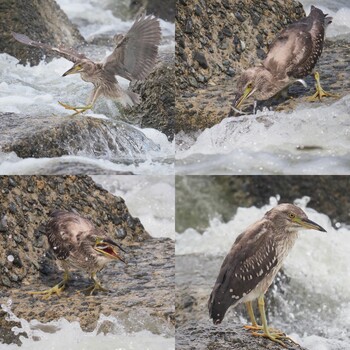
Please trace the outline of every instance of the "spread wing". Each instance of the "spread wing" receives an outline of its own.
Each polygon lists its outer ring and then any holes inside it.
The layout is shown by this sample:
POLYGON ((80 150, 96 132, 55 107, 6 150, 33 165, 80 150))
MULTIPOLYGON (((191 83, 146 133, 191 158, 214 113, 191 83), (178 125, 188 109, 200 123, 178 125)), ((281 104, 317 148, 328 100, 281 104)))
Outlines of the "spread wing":
POLYGON ((157 18, 143 14, 135 22, 125 36, 117 35, 115 38, 117 45, 113 52, 104 60, 103 67, 109 74, 118 75, 129 80, 140 80, 145 78, 151 71, 155 65, 158 52, 158 48, 161 38, 161 31, 159 22, 157 18))
POLYGON ((64 46, 53 47, 49 45, 34 41, 27 36, 23 34, 12 32, 12 36, 19 42, 23 44, 31 46, 36 47, 49 51, 53 52, 75 63, 76 62, 81 59, 86 58, 85 54, 81 54, 72 49, 68 49, 63 47, 64 46))
POLYGON ((305 62, 311 57, 312 49, 312 40, 310 32, 308 30, 308 24, 302 22, 298 22, 291 25, 281 32, 271 45, 266 58, 263 62, 263 65, 278 79, 282 79, 286 77, 286 75, 298 78, 304 77, 308 72, 304 73, 305 69, 305 62))
POLYGON ((238 237, 224 261, 221 267, 220 272, 208 302, 209 312, 210 316, 216 325, 222 321, 227 310, 231 305, 236 304, 246 295, 252 291, 255 287, 271 270, 277 263, 274 241, 270 238, 266 241, 266 234, 271 228, 269 224, 264 223, 252 228, 249 237, 246 236, 245 232, 238 237), (268 244, 262 244, 263 242, 268 244))
POLYGON ((51 213, 51 218, 46 227, 46 233, 50 245, 53 250, 56 257, 60 260, 66 260, 75 247, 81 235, 89 234, 94 228, 91 222, 75 213, 57 210, 51 213))

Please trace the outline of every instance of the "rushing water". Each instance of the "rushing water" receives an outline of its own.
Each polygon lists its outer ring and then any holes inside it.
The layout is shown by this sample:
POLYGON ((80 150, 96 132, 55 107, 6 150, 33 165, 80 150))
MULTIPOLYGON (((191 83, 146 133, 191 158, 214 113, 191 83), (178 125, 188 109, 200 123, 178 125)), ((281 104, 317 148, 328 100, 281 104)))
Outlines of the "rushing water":
MULTIPOLYGON (((255 115, 246 115, 241 117, 225 118, 218 124, 201 132, 197 135, 183 133, 177 134, 177 144, 176 157, 177 161, 176 174, 311 174, 348 174, 350 169, 349 154, 349 142, 350 126, 349 122, 350 108, 350 95, 348 94, 339 100, 330 99, 321 104, 300 103, 292 113, 269 111, 259 112, 255 115)), ((332 40, 344 39, 349 40, 350 26, 350 4, 348 0, 336 1, 327 0, 311 1, 303 1, 306 13, 309 13, 311 4, 319 7, 326 13, 333 16, 333 23, 327 28, 326 37, 332 40)))
POLYGON ((19 322, 20 326, 14 327, 13 331, 17 334, 25 332, 29 337, 20 337, 22 344, 19 348, 16 344, 8 345, 0 345, 0 350, 13 350, 17 349, 26 350, 31 350, 35 348, 37 350, 59 350, 63 349, 72 350, 94 350, 98 349, 111 350, 137 350, 141 349, 148 350, 174 350, 174 339, 171 335, 171 330, 160 324, 152 317, 144 315, 141 320, 139 315, 134 315, 126 319, 122 318, 118 319, 101 315, 96 327, 94 331, 88 333, 81 330, 79 322, 70 322, 65 319, 61 319, 44 324, 35 320, 28 321, 16 317, 11 311, 11 302, 10 300, 5 304, 1 304, 1 308, 8 313, 7 319, 13 321, 19 322), (113 323, 113 330, 105 334, 103 331, 103 323, 113 323))
MULTIPOLYGON (((304 209, 310 219, 316 222, 326 229, 327 233, 309 230, 300 232, 298 240, 284 263, 284 271, 292 279, 283 294, 276 291, 276 297, 281 307, 280 313, 273 314, 270 318, 270 322, 276 327, 287 331, 291 337, 310 350, 350 350, 350 258, 348 253, 350 249, 350 229, 340 224, 334 229, 328 216, 307 207, 309 197, 305 197, 294 202, 304 209)), ((218 272, 222 260, 237 236, 251 223, 261 218, 265 212, 277 204, 277 198, 271 198, 270 204, 261 207, 239 208, 230 221, 224 223, 218 219, 213 219, 206 231, 202 234, 191 228, 180 234, 176 234, 176 254, 191 257, 210 264, 216 263, 218 272)), ((201 266, 201 271, 209 271, 214 269, 208 264, 208 268, 201 266)), ((209 276, 212 281, 208 284, 213 285, 216 276, 209 276)))
POLYGON ((111 193, 117 196, 121 196, 125 201, 131 215, 138 217, 145 228, 153 237, 164 237, 175 238, 175 181, 174 176, 135 176, 131 175, 113 176, 93 176, 94 181, 100 184, 111 193))
MULTIPOLYGON (((7 54, 0 54, 0 113, 12 112, 29 116, 48 118, 48 116, 63 115, 73 114, 59 105, 58 101, 73 104, 79 103, 83 104, 91 92, 92 85, 82 81, 78 75, 63 78, 62 74, 72 66, 71 62, 62 58, 57 58, 48 63, 43 61, 37 66, 32 67, 19 65, 17 59, 7 54)), ((48 159, 44 158, 35 159, 31 158, 21 159, 14 153, 9 154, 0 152, 0 174, 51 174, 50 169, 57 167, 57 173, 62 173, 62 169, 69 162, 67 173, 94 173, 91 169, 97 168, 96 173, 106 172, 127 171, 146 174, 153 173, 169 174, 173 172, 174 143, 168 141, 166 135, 154 129, 142 129, 135 127, 139 132, 143 133, 149 141, 157 146, 157 150, 145 154, 140 162, 135 153, 135 162, 117 162, 111 157, 106 156, 102 159, 97 159, 93 153, 86 152, 82 154, 48 159)), ((58 2, 71 20, 76 24, 87 41, 99 36, 109 36, 127 31, 132 26, 133 20, 125 21, 114 16, 111 11, 103 8, 103 2, 93 1, 68 1, 62 0, 58 2)), ((102 98, 97 101, 93 113, 86 114, 98 118, 108 118, 118 120, 119 111, 113 101, 102 98)), ((160 20, 162 31, 162 40, 160 48, 160 55, 174 52, 174 24, 160 20)), ((102 59, 111 52, 111 47, 91 45, 86 49, 90 51, 86 54, 96 60, 102 59)), ((127 80, 117 78, 121 85, 126 88, 128 84, 127 80)))

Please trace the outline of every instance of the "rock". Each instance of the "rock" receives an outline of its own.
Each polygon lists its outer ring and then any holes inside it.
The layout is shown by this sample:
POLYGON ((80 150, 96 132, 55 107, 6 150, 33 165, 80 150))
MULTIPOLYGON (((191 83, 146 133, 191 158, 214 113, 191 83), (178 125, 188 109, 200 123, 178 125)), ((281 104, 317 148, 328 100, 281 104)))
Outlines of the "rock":
POLYGON ((69 154, 74 155, 80 154, 90 155, 96 158, 100 158, 118 162, 122 159, 126 163, 144 159, 151 150, 158 150, 159 146, 154 143, 150 140, 140 131, 132 126, 120 121, 105 120, 83 116, 76 116, 72 119, 70 116, 62 117, 50 117, 46 118, 21 115, 10 113, 5 113, 1 115, 2 122, 0 126, 0 133, 7 136, 1 138, 0 143, 0 148, 5 152, 15 152, 18 157, 24 158, 33 157, 37 158, 48 157, 58 157, 69 154))
POLYGON ((193 59, 197 61, 201 67, 205 69, 208 68, 208 64, 205 56, 203 53, 196 51, 193 56, 193 59))
POLYGON ((0 8, 0 52, 5 52, 19 59, 21 64, 25 64, 28 60, 31 65, 36 65, 44 57, 52 57, 52 54, 47 55, 41 50, 24 45, 16 41, 12 38, 11 31, 26 34, 34 40, 53 45, 57 45, 62 44, 68 47, 76 46, 85 42, 77 28, 71 24, 66 14, 59 7, 54 0, 19 0, 17 1, 2 1, 0 8))
MULTIPOLYGON (((140 243, 134 243, 128 246, 127 265, 110 263, 99 275, 101 284, 108 287, 109 292, 90 296, 76 292, 85 288, 91 283, 83 273, 75 272, 69 285, 60 298, 54 296, 47 300, 43 300, 38 296, 29 295, 28 291, 35 291, 47 289, 59 281, 62 273, 53 268, 48 274, 26 278, 26 283, 21 285, 20 288, 13 287, 0 292, 0 298, 4 301, 11 297, 12 302, 11 311, 18 317, 28 320, 36 319, 40 322, 46 323, 63 317, 69 321, 80 320, 80 325, 84 331, 90 332, 95 329, 100 315, 111 316, 121 319, 129 319, 131 323, 135 313, 151 322, 169 328, 174 328, 174 280, 175 276, 174 255, 174 243, 171 239, 149 238, 140 243)), ((4 323, 3 328, 8 330, 6 338, 8 342, 15 342, 17 338, 9 333, 9 328, 14 325, 4 323)), ((4 337, 4 333, 0 331, 0 342, 4 337)), ((54 264, 49 259, 45 263, 54 264)), ((110 330, 104 327, 105 333, 110 330)))
MULTIPOLYGON (((41 176, 27 177, 13 176, 17 184, 16 188, 9 186, 9 177, 0 177, 0 188, 9 189, 9 193, 0 192, 0 200, 3 208, 8 208, 9 203, 20 200, 19 207, 33 208, 27 211, 18 210, 14 213, 10 211, 6 212, 8 230, 12 235, 2 235, 0 242, 0 253, 1 261, 5 261, 4 267, 0 271, 1 277, 9 277, 11 272, 17 275, 25 282, 34 275, 38 279, 36 265, 39 265, 39 259, 48 251, 48 244, 44 232, 43 224, 47 221, 49 212, 54 209, 76 210, 80 214, 89 218, 117 239, 116 230, 121 229, 126 233, 123 242, 140 242, 150 237, 138 219, 134 219, 129 213, 124 202, 117 202, 117 198, 95 185, 89 177, 82 176, 78 177, 73 176, 59 177, 54 176, 50 177, 41 176), (38 198, 39 194, 47 200, 43 206, 38 198), (117 216, 121 219, 116 225, 112 218, 117 216), (26 230, 26 237, 21 235, 22 229, 26 230), (6 258, 10 255, 14 258, 11 262, 6 258), (20 239, 14 239, 17 235, 20 239), (34 189, 29 192, 29 188, 34 189)), ((19 285, 15 283, 9 284, 7 280, 4 284, 14 287, 19 285)))
MULTIPOLYGON (((233 324, 214 326, 208 322, 204 324, 193 321, 177 328, 176 335, 176 349, 183 350, 193 349, 204 350, 214 350, 218 349, 223 350, 283 350, 285 348, 278 344, 261 337, 255 337, 249 334, 250 333, 241 326, 233 324)), ((292 343, 288 343, 288 349, 293 350, 307 350, 299 346, 293 346, 292 343)))
POLYGON ((142 98, 141 103, 133 108, 123 113, 126 118, 134 117, 138 116, 142 128, 153 128, 158 130, 165 134, 170 141, 173 140, 175 131, 175 101, 174 64, 172 55, 168 55, 158 64, 153 72, 143 81, 139 81, 132 84, 132 90, 140 94, 142 98))
POLYGON ((174 22, 175 20, 175 8, 176 8, 174 0, 141 0, 139 1, 130 1, 130 9, 132 13, 136 13, 141 10, 145 8, 148 14, 153 14, 158 17, 162 19, 167 21, 174 22))

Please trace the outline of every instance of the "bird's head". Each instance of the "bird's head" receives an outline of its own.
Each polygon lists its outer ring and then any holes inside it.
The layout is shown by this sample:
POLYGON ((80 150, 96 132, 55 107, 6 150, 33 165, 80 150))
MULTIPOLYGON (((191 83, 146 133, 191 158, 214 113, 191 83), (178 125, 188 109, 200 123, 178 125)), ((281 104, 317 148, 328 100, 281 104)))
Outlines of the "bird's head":
POLYGON ((292 204, 280 204, 265 214, 276 223, 276 224, 286 228, 289 231, 303 230, 308 229, 312 229, 324 232, 327 232, 324 228, 309 219, 302 209, 292 204))
POLYGON ((90 74, 94 71, 95 65, 93 62, 87 59, 82 59, 73 64, 75 65, 71 68, 62 75, 63 76, 65 76, 78 73, 85 73, 90 74))
POLYGON ((125 263, 124 259, 120 256, 116 249, 116 247, 120 249, 121 251, 125 252, 125 250, 121 248, 122 247, 110 239, 105 237, 95 236, 92 237, 94 244, 93 249, 100 255, 109 259, 117 259, 125 263))
POLYGON ((255 100, 265 100, 275 95, 281 88, 276 85, 276 81, 271 74, 263 65, 254 67, 248 69, 242 73, 237 82, 236 94, 235 98, 233 102, 233 107, 239 109, 245 100, 254 95, 255 100))

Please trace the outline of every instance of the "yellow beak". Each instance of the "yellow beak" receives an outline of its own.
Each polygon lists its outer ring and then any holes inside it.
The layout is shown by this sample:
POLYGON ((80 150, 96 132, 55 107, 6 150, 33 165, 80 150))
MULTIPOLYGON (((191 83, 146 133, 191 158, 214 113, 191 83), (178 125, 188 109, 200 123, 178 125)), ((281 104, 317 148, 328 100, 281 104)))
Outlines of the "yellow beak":
POLYGON ((77 66, 73 66, 72 68, 67 71, 62 75, 63 77, 68 75, 73 74, 79 73, 79 72, 81 69, 81 67, 77 66))
POLYGON ((117 259, 125 263, 124 259, 121 257, 114 247, 115 246, 119 248, 123 251, 125 252, 118 244, 113 241, 109 239, 104 239, 102 240, 98 240, 95 245, 94 248, 96 251, 102 254, 111 259, 117 259))
POLYGON ((244 100, 249 97, 251 93, 253 88, 252 86, 248 86, 244 91, 244 92, 241 97, 237 100, 234 106, 235 108, 239 109, 244 100))
POLYGON ((307 219, 296 218, 293 220, 301 226, 307 229, 312 229, 324 232, 326 232, 326 230, 322 227, 316 223, 308 219, 307 219))

